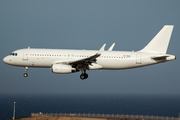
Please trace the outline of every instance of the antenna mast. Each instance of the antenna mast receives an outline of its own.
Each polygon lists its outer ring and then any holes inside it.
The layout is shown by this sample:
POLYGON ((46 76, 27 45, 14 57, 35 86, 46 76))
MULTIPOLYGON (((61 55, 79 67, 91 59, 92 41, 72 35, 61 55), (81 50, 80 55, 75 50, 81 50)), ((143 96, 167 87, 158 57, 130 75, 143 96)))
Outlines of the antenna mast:
POLYGON ((12 120, 16 119, 15 118, 15 103, 17 102, 14 102, 14 107, 13 112, 13 116, 12 120))

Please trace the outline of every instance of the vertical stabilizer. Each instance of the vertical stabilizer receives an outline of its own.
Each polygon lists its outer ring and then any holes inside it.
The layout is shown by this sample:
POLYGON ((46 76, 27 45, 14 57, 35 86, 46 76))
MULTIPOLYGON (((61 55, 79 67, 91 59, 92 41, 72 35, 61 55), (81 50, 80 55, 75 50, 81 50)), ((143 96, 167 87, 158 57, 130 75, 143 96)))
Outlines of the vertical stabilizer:
POLYGON ((165 25, 157 34, 142 50, 139 51, 142 52, 155 53, 159 53, 166 54, 169 43, 171 37, 172 31, 174 26, 172 25, 165 25))

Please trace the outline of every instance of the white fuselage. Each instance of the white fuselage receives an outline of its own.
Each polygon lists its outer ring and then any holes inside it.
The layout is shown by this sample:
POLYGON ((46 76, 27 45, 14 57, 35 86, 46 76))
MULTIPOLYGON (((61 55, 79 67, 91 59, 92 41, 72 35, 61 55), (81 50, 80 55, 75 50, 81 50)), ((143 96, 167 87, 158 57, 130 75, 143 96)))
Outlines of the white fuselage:
MULTIPOLYGON (((21 49, 12 52, 18 54, 16 55, 10 55, 5 57, 3 61, 8 64, 10 65, 24 67, 34 67, 51 68, 52 64, 55 64, 59 62, 72 61, 89 57, 97 53, 97 51, 93 50, 74 50, 54 49, 21 49)), ((98 67, 91 65, 89 65, 90 69, 112 69, 116 70, 121 69, 126 69, 140 67, 167 61, 175 59, 175 56, 166 54, 167 58, 162 60, 155 61, 157 60, 152 59, 152 57, 157 56, 162 54, 151 53, 135 52, 130 52, 122 51, 124 52, 118 51, 104 51, 97 59, 96 63, 103 67, 98 67)))

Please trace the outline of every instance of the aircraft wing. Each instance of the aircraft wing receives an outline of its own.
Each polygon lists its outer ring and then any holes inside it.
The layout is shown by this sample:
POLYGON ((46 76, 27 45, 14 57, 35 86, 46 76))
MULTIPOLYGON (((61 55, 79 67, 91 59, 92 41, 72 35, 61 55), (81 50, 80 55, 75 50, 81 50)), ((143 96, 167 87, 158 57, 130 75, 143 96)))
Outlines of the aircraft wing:
POLYGON ((86 64, 91 65, 91 63, 95 63, 96 62, 96 58, 100 56, 102 52, 103 52, 106 45, 105 43, 96 54, 89 57, 77 60, 73 61, 69 61, 68 64, 73 65, 74 64, 78 65, 76 64, 86 64))

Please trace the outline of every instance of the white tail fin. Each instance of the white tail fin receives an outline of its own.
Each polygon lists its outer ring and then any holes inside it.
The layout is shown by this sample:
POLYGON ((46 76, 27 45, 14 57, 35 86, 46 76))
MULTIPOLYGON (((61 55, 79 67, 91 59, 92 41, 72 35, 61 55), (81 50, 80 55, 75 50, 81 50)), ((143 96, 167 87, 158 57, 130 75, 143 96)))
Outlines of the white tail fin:
POLYGON ((174 26, 172 25, 165 25, 152 40, 141 50, 139 51, 141 52, 156 53, 161 53, 166 54, 169 43, 171 37, 172 31, 174 26))

